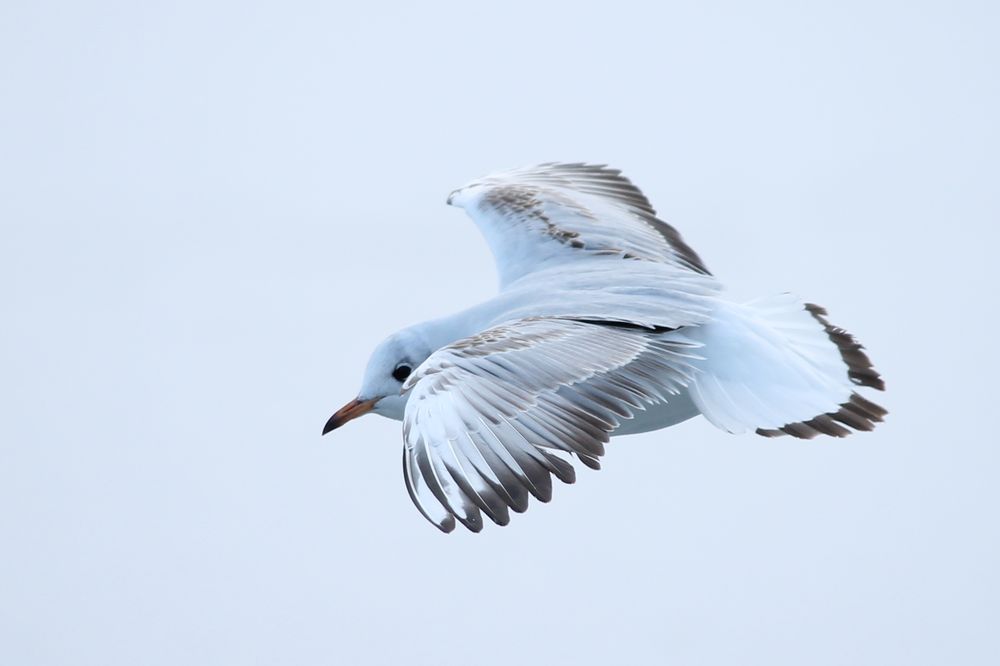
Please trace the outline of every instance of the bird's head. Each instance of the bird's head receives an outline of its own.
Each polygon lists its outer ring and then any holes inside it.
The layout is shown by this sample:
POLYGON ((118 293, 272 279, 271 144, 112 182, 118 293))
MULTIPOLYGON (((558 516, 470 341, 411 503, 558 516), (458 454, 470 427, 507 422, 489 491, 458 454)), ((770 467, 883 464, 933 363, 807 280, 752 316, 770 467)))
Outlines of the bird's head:
POLYGON ((358 397, 348 403, 330 417, 323 430, 323 435, 349 421, 370 412, 395 420, 402 420, 409 393, 402 395, 402 386, 414 370, 427 359, 433 351, 418 327, 412 327, 395 333, 377 346, 368 362, 358 397))

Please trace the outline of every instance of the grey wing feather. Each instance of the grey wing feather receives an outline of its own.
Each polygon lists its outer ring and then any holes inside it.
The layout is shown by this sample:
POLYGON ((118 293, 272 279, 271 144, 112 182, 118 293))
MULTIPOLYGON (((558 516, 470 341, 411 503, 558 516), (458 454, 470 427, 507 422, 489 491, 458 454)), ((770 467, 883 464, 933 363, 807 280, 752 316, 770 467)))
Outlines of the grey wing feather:
POLYGON ((490 175, 454 191, 447 201, 466 210, 483 232, 496 258, 503 285, 554 263, 610 256, 671 264, 702 275, 711 275, 703 261, 674 228, 657 217, 656 212, 644 194, 617 169, 581 163, 547 163, 490 175))
POLYGON ((561 318, 532 318, 501 325, 438 350, 411 375, 402 389, 411 393, 404 416, 404 472, 410 496, 426 518, 446 532, 454 528, 456 520, 474 532, 482 529, 482 513, 501 526, 509 521, 509 508, 519 513, 527 509, 530 495, 545 503, 552 498, 552 475, 565 483, 574 483, 576 472, 564 456, 574 455, 590 467, 597 468, 610 434, 624 421, 650 405, 667 401, 693 377, 698 345, 677 332, 664 335, 637 327, 606 326, 561 318))
POLYGON ((618 170, 601 164, 571 163, 545 163, 522 171, 527 179, 561 187, 569 187, 584 193, 609 199, 625 207, 631 213, 661 236, 671 249, 676 260, 697 272, 711 274, 702 260, 683 239, 675 228, 657 217, 656 211, 643 192, 618 170))

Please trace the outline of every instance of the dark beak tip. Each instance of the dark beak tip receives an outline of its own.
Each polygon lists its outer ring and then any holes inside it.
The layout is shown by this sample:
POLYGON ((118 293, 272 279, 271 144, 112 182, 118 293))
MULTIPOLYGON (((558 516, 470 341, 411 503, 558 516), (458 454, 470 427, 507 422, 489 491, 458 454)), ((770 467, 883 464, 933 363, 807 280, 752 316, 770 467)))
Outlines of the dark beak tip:
POLYGON ((363 400, 359 398, 350 402, 333 414, 325 424, 322 434, 324 435, 331 431, 340 427, 349 421, 370 412, 373 409, 376 399, 363 400))
POLYGON ((326 423, 321 434, 325 435, 334 430, 338 428, 341 424, 338 419, 334 416, 329 419, 326 423))

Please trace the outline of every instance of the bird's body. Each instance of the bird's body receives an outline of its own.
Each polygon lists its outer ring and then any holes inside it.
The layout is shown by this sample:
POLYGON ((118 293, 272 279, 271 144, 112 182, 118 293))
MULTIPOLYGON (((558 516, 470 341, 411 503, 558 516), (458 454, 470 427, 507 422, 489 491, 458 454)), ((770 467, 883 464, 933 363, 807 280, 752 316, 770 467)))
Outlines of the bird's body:
POLYGON ((530 494, 546 502, 551 496, 551 475, 569 483, 576 477, 567 455, 597 469, 608 437, 662 429, 701 414, 722 430, 808 438, 820 434, 843 436, 854 430, 870 430, 886 412, 855 392, 857 385, 882 389, 882 381, 853 337, 829 324, 822 309, 786 295, 738 305, 725 297, 721 286, 673 228, 660 221, 642 193, 616 171, 584 164, 549 164, 493 175, 453 192, 448 202, 465 208, 483 232, 496 258, 502 288, 496 297, 459 313, 406 328, 382 342, 371 358, 360 396, 329 420, 325 432, 368 410, 404 421, 404 471, 411 496, 426 518, 448 532, 456 519, 474 531, 481 529, 483 512, 497 524, 507 524, 510 509, 524 511, 530 494))
MULTIPOLYGON (((411 326, 396 335, 420 338, 428 349, 437 350, 503 323, 525 319, 563 316, 588 321, 603 321, 618 323, 623 310, 631 313, 628 323, 655 328, 670 328, 671 317, 662 312, 662 301, 669 297, 669 277, 658 264, 627 266, 624 271, 619 262, 609 258, 616 263, 582 271, 573 266, 553 269, 539 274, 533 274, 511 284, 502 292, 489 300, 457 313, 411 326), (604 269, 616 272, 615 279, 634 287, 613 292, 607 290, 607 275, 604 269), (643 285, 659 282, 667 288, 648 290, 643 285)), ((615 435, 632 434, 659 429, 691 418, 699 413, 683 389, 674 400, 653 405, 625 421, 615 431, 615 435)), ((403 420, 402 411, 382 414, 397 420, 403 420)))

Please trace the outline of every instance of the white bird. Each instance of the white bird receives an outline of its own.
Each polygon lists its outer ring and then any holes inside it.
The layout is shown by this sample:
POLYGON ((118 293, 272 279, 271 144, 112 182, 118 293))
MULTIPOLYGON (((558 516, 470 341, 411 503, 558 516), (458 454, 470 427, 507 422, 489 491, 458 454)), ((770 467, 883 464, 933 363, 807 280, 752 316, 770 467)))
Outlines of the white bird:
POLYGON ((871 430, 888 412, 856 392, 858 385, 884 391, 884 383, 853 336, 830 324, 823 309, 787 294, 740 304, 726 299, 720 284, 674 228, 658 219, 646 196, 617 170, 597 165, 550 163, 490 175, 452 192, 447 203, 465 209, 484 235, 494 255, 500 280, 500 294, 486 302, 448 317, 414 325, 390 336, 375 349, 368 363, 359 395, 328 419, 324 434, 367 412, 403 421, 403 469, 410 496, 425 518, 448 533, 457 521, 476 533, 483 528, 483 513, 499 526, 509 523, 509 511, 525 512, 531 495, 545 503, 552 498, 552 474, 567 484, 576 480, 572 457, 597 470, 610 437, 665 428, 700 414, 725 432, 806 438, 871 430))

